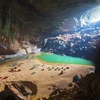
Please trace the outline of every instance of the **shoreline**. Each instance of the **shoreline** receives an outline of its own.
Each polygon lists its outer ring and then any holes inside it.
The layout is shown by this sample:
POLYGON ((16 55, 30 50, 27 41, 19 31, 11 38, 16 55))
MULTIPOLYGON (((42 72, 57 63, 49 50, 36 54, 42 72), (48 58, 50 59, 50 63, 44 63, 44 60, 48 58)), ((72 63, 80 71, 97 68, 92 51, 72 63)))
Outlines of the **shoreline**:
POLYGON ((88 65, 90 64, 75 64, 63 63, 59 63, 47 62, 42 60, 38 58, 35 58, 38 60, 43 63, 48 64, 52 64, 50 65, 56 64, 67 65, 65 64, 74 65, 79 65, 90 66, 94 66, 92 64, 88 65))
MULTIPOLYGON (((9 58, 8 59, 7 58, 5 60, 2 60, 0 61, 0 65, 4 64, 4 63, 13 62, 13 61, 22 60, 22 59, 34 59, 35 56, 38 56, 38 53, 35 54, 28 54, 28 55, 18 56, 19 57, 9 58), (28 56, 28 58, 26 58, 28 56), (34 56, 34 57, 33 57, 34 56)), ((64 62, 59 62, 59 63, 56 62, 48 62, 48 61, 45 61, 41 59, 39 57, 35 58, 36 59, 44 63, 47 63, 47 64, 71 64, 71 63, 64 63, 64 62)), ((86 66, 92 66, 93 64, 78 64, 78 63, 72 63, 72 64, 76 64, 76 65, 86 65, 86 66)), ((48 53, 48 54, 53 54, 53 53, 48 53)), ((90 61, 90 60, 87 60, 87 61, 90 61)), ((41 54, 42 52, 40 52, 41 54)), ((86 59, 83 59, 86 60, 86 59)), ((47 52, 46 52, 47 53, 47 52)), ((92 62, 92 61, 91 61, 92 62)))

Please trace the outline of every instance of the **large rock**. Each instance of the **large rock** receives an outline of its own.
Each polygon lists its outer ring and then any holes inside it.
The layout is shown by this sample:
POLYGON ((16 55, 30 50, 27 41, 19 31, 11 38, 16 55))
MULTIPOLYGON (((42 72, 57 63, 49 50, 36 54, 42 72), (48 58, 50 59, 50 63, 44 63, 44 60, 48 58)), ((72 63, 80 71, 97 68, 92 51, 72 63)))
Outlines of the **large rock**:
POLYGON ((31 96, 35 96, 37 93, 37 88, 36 84, 32 83, 34 82, 25 81, 15 82, 14 81, 12 82, 6 83, 6 85, 2 83, 3 84, 0 84, 3 88, 0 88, 0 92, 1 90, 0 95, 0 100, 31 100, 29 99, 31 96))
POLYGON ((18 51, 20 47, 20 43, 16 40, 13 40, 13 42, 9 42, 5 41, 6 42, 2 41, 1 37, 0 39, 0 55, 14 54, 18 51))
POLYGON ((10 54, 14 54, 16 52, 12 50, 7 48, 8 47, 6 47, 2 45, 0 45, 0 55, 10 54))
POLYGON ((16 40, 15 40, 9 45, 9 49, 13 50, 14 51, 18 51, 20 47, 21 44, 16 40))
MULTIPOLYGON (((99 77, 100 75, 96 75, 92 73, 90 74, 89 74, 82 78, 82 79, 78 84, 79 87, 83 96, 84 96, 86 100, 100 100, 100 81, 99 77)), ((76 96, 80 98, 81 97, 79 93, 76 95, 76 96)))

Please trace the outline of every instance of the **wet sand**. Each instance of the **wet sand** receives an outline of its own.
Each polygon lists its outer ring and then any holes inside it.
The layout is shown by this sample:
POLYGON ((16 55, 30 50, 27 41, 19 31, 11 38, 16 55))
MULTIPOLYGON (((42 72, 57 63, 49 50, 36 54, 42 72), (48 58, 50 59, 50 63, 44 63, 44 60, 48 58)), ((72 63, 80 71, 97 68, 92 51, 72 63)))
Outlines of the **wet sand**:
MULTIPOLYGON (((11 62, 4 64, 0 65, 0 75, 1 79, 0 80, 0 84, 4 83, 2 82, 17 81, 30 81, 36 83, 37 87, 37 95, 31 100, 37 100, 37 98, 46 97, 50 96, 49 95, 53 90, 53 86, 56 86, 58 88, 67 88, 67 89, 69 88, 68 85, 69 82, 72 82, 73 78, 74 75, 78 74, 82 74, 84 76, 89 73, 90 68, 94 67, 92 66, 86 65, 82 65, 66 64, 52 64, 43 62, 37 59, 28 59, 24 60, 18 60, 13 62, 17 62, 17 69, 19 69, 22 71, 14 72, 9 72, 13 66, 9 66, 13 63, 11 62), (62 70, 63 72, 63 74, 59 75, 59 72, 60 74, 62 70), (2 79, 6 76, 8 76, 8 78, 4 79, 2 79), (69 69, 67 69, 65 68, 69 67, 69 69)), ((32 87, 33 89, 35 88, 33 87, 32 87)))

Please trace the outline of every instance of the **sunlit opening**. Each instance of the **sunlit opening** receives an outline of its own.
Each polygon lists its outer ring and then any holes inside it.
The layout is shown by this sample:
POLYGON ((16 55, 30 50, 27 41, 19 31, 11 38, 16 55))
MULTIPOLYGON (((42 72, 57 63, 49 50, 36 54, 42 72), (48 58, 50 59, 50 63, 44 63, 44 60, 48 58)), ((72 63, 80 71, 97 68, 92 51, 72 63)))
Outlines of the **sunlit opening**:
POLYGON ((80 16, 81 27, 87 26, 88 25, 92 23, 96 23, 96 22, 100 21, 100 6, 98 6, 94 8, 90 10, 89 10, 82 14, 81 18, 80 16))

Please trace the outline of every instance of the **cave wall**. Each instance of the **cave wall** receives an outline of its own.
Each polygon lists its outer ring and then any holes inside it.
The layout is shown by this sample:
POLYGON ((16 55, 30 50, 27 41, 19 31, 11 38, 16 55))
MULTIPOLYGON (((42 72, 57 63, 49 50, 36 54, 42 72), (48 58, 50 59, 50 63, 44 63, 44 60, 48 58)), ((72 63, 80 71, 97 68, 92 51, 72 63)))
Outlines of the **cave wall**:
MULTIPOLYGON (((62 0, 37 0, 2 0, 4 1, 0 1, 0 35, 5 37, 6 39, 5 44, 8 44, 8 40, 9 41, 9 45, 13 40, 17 40, 18 41, 19 39, 29 41, 34 44, 38 45, 42 42, 41 41, 50 36, 51 36, 52 33, 60 28, 65 20, 68 18, 72 18, 74 16, 80 16, 81 13, 95 5, 99 1, 91 0, 62 0)), ((72 26, 72 22, 71 21, 71 25, 68 26, 72 26)), ((2 38, 0 41, 2 44, 2 38)))
MULTIPOLYGON (((55 30, 57 30, 62 24, 62 23, 66 18, 75 16, 83 11, 87 8, 96 3, 94 0, 62 0, 43 0, 14 0, 16 1, 10 0, 3 0, 5 1, 0 1, 0 7, 2 8, 2 6, 9 6, 11 10, 11 18, 12 16, 11 22, 11 26, 17 36, 20 34, 24 34, 25 38, 27 36, 31 36, 28 38, 35 37, 36 35, 37 34, 42 34, 49 33, 49 34, 55 30), (35 33, 35 36, 34 35, 35 33)), ((4 14, 4 19, 6 16, 6 14, 4 14)), ((4 12, 2 13, 6 13, 8 12, 4 12)), ((1 9, 2 12, 3 9, 1 9)), ((36 36, 38 37, 38 35, 36 36)))

